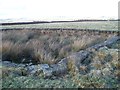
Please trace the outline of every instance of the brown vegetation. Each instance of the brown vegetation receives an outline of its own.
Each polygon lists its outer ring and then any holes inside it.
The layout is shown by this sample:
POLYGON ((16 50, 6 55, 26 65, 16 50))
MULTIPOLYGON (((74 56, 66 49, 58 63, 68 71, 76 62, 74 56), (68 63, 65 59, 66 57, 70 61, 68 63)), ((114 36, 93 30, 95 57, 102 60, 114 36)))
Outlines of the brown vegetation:
POLYGON ((97 43, 101 42, 105 40, 112 35, 108 34, 110 35, 104 34, 96 34, 92 35, 87 32, 88 31, 83 32, 81 31, 67 30, 61 31, 63 30, 54 31, 56 30, 24 30, 16 31, 18 30, 13 30, 11 31, 2 31, 2 60, 7 60, 19 63, 23 62, 24 63, 32 62, 35 63, 45 63, 52 64, 57 62, 61 59, 69 55, 74 52, 84 49, 97 43))

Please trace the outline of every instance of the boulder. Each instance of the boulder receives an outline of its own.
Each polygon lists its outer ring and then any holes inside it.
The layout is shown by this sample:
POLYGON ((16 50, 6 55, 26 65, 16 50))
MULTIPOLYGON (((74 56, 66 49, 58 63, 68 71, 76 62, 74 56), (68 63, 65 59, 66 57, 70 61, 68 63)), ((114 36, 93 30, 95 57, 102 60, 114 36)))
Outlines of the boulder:
POLYGON ((13 63, 9 61, 2 61, 2 66, 11 67, 17 67, 17 64, 13 63))
POLYGON ((27 66, 27 71, 29 75, 34 75, 37 71, 37 65, 30 65, 32 66, 27 66))
POLYGON ((50 68, 48 64, 39 64, 38 66, 40 70, 49 69, 50 68))
POLYGON ((90 52, 88 51, 83 51, 83 50, 79 52, 73 54, 68 57, 67 56, 68 62, 68 69, 72 71, 72 72, 76 72, 79 73, 79 67, 82 65, 88 65, 89 64, 91 60, 89 59, 88 59, 90 55, 90 52))
POLYGON ((89 74, 89 76, 94 77, 101 77, 102 75, 102 74, 101 70, 91 70, 89 74))
POLYGON ((118 36, 114 36, 110 38, 102 43, 97 44, 87 49, 92 50, 93 49, 97 50, 102 47, 107 46, 107 47, 110 46, 116 42, 120 40, 120 37, 118 36))
POLYGON ((66 58, 62 59, 61 58, 61 62, 60 60, 57 65, 58 65, 60 73, 61 74, 65 74, 67 71, 67 62, 68 62, 66 58))
POLYGON ((43 69, 44 78, 45 77, 51 77, 53 74, 53 70, 50 68, 46 69, 43 69))
POLYGON ((50 74, 51 71, 49 65, 47 64, 41 64, 37 65, 32 65, 27 67, 27 72, 28 70, 29 75, 36 75, 37 73, 37 75, 42 71, 44 75, 45 76, 49 76, 53 73, 50 74))
POLYGON ((110 38, 104 42, 105 46, 109 46, 114 43, 120 40, 120 36, 114 36, 110 38))

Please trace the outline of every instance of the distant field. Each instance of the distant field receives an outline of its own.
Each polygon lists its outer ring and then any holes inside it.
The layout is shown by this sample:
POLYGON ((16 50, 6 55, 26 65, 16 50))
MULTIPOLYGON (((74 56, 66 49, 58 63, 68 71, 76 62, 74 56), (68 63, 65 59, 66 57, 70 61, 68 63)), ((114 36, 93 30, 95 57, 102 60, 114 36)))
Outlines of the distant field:
POLYGON ((22 25, 8 25, 0 27, 0 29, 12 29, 15 28, 13 29, 20 28, 42 28, 40 29, 49 28, 58 28, 73 29, 89 29, 104 30, 114 30, 112 31, 118 30, 118 21, 98 21, 92 22, 88 21, 90 22, 67 22, 53 23, 48 23, 34 24, 30 24, 26 25, 28 24, 22 25))

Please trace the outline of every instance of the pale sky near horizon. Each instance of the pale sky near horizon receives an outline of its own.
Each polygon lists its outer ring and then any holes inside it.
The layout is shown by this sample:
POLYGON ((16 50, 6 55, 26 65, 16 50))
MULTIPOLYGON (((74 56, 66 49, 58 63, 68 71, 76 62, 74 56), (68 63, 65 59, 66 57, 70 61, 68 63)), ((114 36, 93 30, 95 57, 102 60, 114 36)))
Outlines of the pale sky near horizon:
POLYGON ((73 19, 94 18, 92 19, 101 18, 118 18, 118 1, 120 0, 0 0, 0 19, 10 19, 12 18, 17 19, 24 18, 28 19, 43 20, 52 20, 73 19))

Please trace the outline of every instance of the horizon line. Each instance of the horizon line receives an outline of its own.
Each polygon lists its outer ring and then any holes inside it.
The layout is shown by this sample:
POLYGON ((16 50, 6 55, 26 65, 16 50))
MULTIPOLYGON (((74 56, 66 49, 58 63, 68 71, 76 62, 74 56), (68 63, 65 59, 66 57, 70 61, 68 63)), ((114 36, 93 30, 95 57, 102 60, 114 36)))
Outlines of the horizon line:
POLYGON ((57 23, 70 22, 89 22, 89 21, 93 22, 106 21, 120 21, 120 19, 103 19, 105 20, 101 19, 80 19, 76 20, 69 20, 71 21, 67 20, 61 21, 60 20, 52 21, 26 21, 22 22, 24 21, 20 22, 11 22, 1 23, 0 21, 0 25, 15 25, 28 24, 36 24, 49 23, 57 23))

